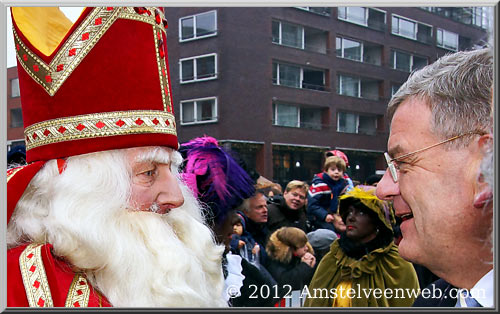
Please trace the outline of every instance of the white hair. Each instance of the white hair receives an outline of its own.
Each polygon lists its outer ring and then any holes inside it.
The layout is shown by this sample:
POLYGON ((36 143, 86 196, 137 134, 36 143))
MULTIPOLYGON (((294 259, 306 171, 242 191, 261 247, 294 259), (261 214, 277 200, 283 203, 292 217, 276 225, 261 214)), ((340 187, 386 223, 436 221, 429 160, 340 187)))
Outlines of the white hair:
MULTIPOLYGON (((66 160, 66 169, 60 174, 55 160, 49 161, 33 179, 19 202, 8 226, 7 235, 8 248, 14 247, 24 242, 52 243, 56 255, 62 256, 77 270, 84 271, 94 288, 102 292, 114 307, 213 307, 228 306, 221 297, 224 281, 221 264, 221 258, 224 248, 215 244, 212 232, 204 223, 199 204, 185 184, 181 182, 176 167, 172 167, 177 176, 185 201, 181 207, 175 208, 165 215, 136 210, 129 205, 131 190, 131 178, 123 149, 71 157, 66 160)), ((171 157, 176 161, 181 160, 179 152, 172 152, 171 157)))

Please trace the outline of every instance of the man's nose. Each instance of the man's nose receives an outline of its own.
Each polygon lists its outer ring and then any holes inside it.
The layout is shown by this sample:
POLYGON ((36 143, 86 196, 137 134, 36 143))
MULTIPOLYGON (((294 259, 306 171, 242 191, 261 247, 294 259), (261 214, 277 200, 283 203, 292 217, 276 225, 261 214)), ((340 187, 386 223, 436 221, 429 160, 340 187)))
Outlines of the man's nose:
POLYGON ((390 173, 387 169, 383 176, 376 186, 376 195, 379 199, 384 200, 392 200, 394 196, 398 195, 399 193, 399 184, 394 182, 390 173))
POLYGON ((182 206, 184 202, 184 198, 181 190, 179 185, 180 183, 172 172, 168 169, 164 169, 164 173, 162 174, 162 178, 159 183, 160 185, 160 191, 158 195, 157 201, 160 206, 165 206, 170 209, 175 208, 182 206))

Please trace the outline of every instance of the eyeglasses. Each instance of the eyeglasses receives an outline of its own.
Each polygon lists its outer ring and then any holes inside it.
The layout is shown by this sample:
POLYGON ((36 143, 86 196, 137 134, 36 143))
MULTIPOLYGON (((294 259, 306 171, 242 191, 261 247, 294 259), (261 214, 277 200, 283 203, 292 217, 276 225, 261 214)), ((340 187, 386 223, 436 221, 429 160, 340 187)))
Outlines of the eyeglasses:
POLYGON ((482 135, 485 133, 475 132, 470 132, 461 134, 437 143, 427 147, 423 148, 417 150, 403 155, 396 158, 391 158, 387 152, 383 153, 386 160, 388 168, 391 174, 394 183, 398 183, 398 172, 399 168, 396 163, 397 162, 403 159, 415 154, 432 148, 468 135, 482 135))

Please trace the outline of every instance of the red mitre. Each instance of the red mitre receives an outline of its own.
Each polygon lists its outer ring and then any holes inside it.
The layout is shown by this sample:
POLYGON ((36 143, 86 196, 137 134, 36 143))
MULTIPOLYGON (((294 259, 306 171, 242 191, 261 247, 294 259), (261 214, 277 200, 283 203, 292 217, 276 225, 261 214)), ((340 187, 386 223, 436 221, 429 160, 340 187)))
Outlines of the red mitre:
MULTIPOLYGON (((33 18, 23 16, 23 8, 12 8, 13 33, 16 49, 26 148, 27 166, 8 171, 8 222, 19 199, 32 178, 47 160, 107 150, 144 146, 166 146, 178 149, 178 143, 170 87, 166 40, 166 23, 162 9, 147 7, 97 7, 86 8, 48 56, 37 44, 39 37, 50 37, 50 23, 43 36, 34 37, 27 33, 23 23, 29 23, 33 18)), ((50 8, 25 8, 33 14, 48 14, 50 8)))

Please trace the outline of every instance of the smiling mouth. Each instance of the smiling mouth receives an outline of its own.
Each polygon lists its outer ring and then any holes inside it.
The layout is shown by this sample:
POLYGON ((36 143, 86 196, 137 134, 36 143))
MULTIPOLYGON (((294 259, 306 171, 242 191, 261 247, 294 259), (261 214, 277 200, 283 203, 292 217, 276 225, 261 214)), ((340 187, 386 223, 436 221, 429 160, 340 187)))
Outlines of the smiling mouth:
POLYGON ((349 230, 353 230, 356 228, 353 226, 347 226, 346 229, 349 230))
POLYGON ((407 214, 405 214, 401 216, 400 217, 403 223, 405 221, 413 218, 413 214, 411 213, 407 214))

